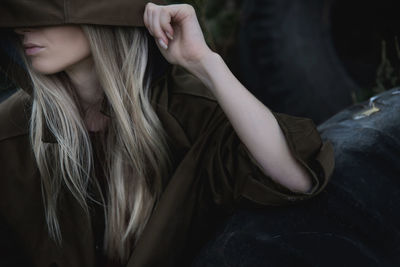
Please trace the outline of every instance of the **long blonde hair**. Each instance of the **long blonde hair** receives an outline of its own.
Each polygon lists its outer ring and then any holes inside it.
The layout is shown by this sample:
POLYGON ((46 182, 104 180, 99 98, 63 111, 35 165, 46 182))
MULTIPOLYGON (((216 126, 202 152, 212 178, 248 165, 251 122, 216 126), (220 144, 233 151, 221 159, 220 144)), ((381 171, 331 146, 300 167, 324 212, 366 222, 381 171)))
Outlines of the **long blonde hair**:
MULTIPOLYGON (((125 262, 141 234, 162 191, 162 179, 170 170, 169 151, 165 132, 150 103, 149 80, 145 74, 148 61, 148 39, 144 28, 89 25, 80 25, 89 41, 95 68, 107 102, 111 119, 107 129, 107 134, 104 141, 105 159, 105 173, 108 183, 108 196, 105 208, 105 224, 104 249, 109 257, 125 262)), ((91 183, 99 184, 93 177, 93 151, 89 135, 82 118, 82 112, 77 101, 73 86, 64 72, 50 75, 44 75, 34 72, 27 59, 23 57, 34 88, 30 129, 30 139, 41 176, 46 218, 49 232, 53 239, 62 244, 61 230, 57 216, 57 205, 62 188, 66 186, 89 217, 88 199, 90 200, 88 189, 91 183), (57 140, 56 144, 42 142, 43 130, 46 123, 57 140)))

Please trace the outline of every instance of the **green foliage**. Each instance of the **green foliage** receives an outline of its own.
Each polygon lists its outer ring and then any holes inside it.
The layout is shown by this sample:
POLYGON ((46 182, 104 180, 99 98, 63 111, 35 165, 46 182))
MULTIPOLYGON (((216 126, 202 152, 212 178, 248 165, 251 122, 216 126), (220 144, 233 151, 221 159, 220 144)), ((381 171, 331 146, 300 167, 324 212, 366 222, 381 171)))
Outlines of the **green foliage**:
MULTIPOLYGON (((396 86, 399 85, 399 79, 400 69, 396 70, 390 60, 387 56, 386 49, 386 42, 384 39, 382 42, 382 48, 381 63, 377 70, 376 85, 372 90, 376 93, 379 93, 396 86)), ((396 35, 395 40, 395 44, 397 55, 397 60, 400 60, 400 55, 399 44, 396 35)))
POLYGON ((381 93, 394 87, 400 86, 400 49, 397 35, 394 38, 394 44, 396 51, 396 57, 388 57, 387 48, 387 41, 382 39, 381 46, 381 60, 380 64, 377 69, 376 74, 376 80, 375 85, 371 88, 364 88, 357 93, 358 94, 353 93, 353 100, 355 103, 364 101, 377 94, 381 93), (396 65, 399 67, 394 67, 396 65))

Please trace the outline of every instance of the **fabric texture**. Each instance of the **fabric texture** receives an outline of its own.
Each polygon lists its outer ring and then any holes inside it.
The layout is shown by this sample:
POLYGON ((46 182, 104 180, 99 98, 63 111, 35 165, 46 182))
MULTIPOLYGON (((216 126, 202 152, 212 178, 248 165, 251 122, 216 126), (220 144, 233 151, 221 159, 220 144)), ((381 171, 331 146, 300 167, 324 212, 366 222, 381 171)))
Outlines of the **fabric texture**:
POLYGON ((37 0, 33 1, 13 0, 2 0, 0 7, 0 28, 7 27, 22 27, 45 26, 69 24, 93 24, 108 25, 131 26, 144 26, 143 15, 145 9, 145 5, 149 2, 156 4, 165 4, 164 0, 155 0, 151 1, 145 0, 115 0, 111 1, 103 0, 37 0))

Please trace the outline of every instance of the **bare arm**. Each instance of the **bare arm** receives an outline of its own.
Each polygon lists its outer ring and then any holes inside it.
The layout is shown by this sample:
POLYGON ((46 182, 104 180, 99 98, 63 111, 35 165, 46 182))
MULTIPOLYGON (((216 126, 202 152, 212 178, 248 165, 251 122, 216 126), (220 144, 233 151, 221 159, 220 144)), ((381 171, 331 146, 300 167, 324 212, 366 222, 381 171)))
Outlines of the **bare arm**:
POLYGON ((259 164, 263 168, 263 172, 279 183, 294 191, 306 192, 311 189, 311 179, 306 171, 296 160, 291 153, 281 129, 271 111, 249 92, 236 78, 231 72, 219 55, 212 52, 204 57, 198 65, 188 69, 203 82, 213 93, 241 140, 246 146, 254 158, 259 164))
POLYGON ((269 109, 258 100, 236 79, 220 56, 212 51, 205 42, 204 37, 198 22, 194 8, 186 4, 182 4, 161 6, 150 3, 145 7, 144 22, 150 33, 154 37, 159 48, 164 57, 172 64, 177 64, 182 66, 199 78, 213 93, 239 137, 262 168, 265 175, 269 176, 274 180, 293 191, 306 192, 311 189, 311 178, 306 171, 296 160, 291 153, 284 136, 274 116, 269 109))

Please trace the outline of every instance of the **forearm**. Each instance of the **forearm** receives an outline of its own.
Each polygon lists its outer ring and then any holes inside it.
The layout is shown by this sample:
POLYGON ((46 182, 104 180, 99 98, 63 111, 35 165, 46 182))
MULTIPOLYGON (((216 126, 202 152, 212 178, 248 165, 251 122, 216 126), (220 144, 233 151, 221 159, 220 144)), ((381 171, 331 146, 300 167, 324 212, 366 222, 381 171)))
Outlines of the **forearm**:
POLYGON ((211 53, 198 64, 188 69, 201 80, 212 92, 241 140, 250 152, 253 157, 263 169, 263 172, 279 183, 294 191, 307 192, 311 187, 311 180, 306 171, 295 159, 291 153, 285 139, 284 135, 271 111, 256 98, 239 82, 226 65, 221 57, 215 53, 211 53))

